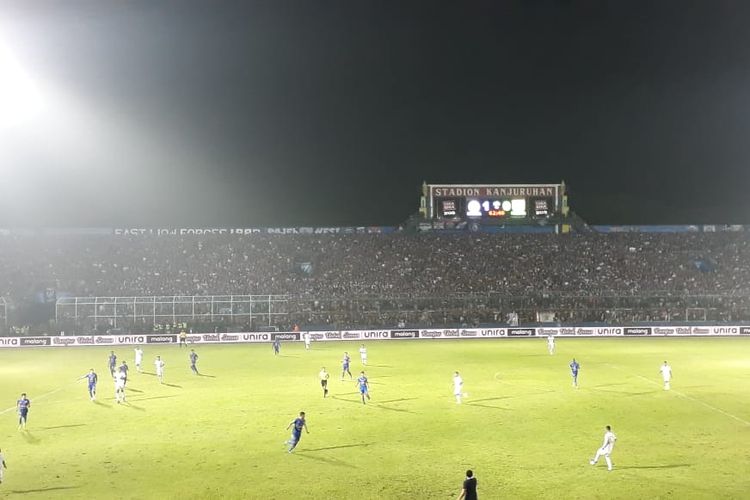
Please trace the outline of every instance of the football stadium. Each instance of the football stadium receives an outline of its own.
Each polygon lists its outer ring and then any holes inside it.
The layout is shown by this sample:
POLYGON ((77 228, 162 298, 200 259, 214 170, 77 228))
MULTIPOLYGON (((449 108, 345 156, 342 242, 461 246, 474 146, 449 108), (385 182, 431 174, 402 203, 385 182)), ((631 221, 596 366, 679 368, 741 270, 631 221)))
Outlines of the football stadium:
POLYGON ((749 231, 743 226, 589 226, 568 211, 564 183, 546 189, 532 186, 425 187, 421 213, 399 227, 192 228, 126 228, 3 232, 0 259, 7 336, 0 338, 2 400, 6 402, 2 450, 13 459, 6 492, 46 498, 346 498, 443 498, 455 493, 455 469, 474 470, 486 498, 739 498, 746 495, 750 421, 747 403, 750 358, 749 231), (592 467, 605 427, 610 425, 617 443, 592 467), (524 195, 540 188, 546 198, 524 195), (31 403, 21 421, 23 398, 31 403))
POLYGON ((725 0, 652 2, 361 0, 0 0, 0 499, 59 500, 339 500, 750 499, 750 98, 750 4, 725 0))

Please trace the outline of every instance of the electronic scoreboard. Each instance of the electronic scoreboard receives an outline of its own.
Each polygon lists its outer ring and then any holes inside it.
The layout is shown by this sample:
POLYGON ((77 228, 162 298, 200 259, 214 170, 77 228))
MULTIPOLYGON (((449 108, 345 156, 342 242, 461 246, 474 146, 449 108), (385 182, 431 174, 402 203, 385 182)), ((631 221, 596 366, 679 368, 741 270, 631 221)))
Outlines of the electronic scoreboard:
POLYGON ((500 221, 510 219, 546 219, 555 215, 567 215, 567 198, 564 181, 559 184, 529 184, 509 185, 489 184, 465 185, 423 184, 423 192, 421 210, 425 217, 431 219, 463 219, 487 221, 500 221))

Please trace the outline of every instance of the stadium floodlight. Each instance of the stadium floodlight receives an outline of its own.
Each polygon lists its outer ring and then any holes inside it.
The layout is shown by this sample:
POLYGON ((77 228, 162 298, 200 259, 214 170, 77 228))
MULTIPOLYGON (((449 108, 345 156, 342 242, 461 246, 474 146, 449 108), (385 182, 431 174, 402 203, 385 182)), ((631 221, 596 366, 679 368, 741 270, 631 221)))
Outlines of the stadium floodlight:
POLYGON ((16 59, 10 50, 0 42, 0 128, 18 124, 34 116, 40 111, 41 101, 37 86, 16 59))

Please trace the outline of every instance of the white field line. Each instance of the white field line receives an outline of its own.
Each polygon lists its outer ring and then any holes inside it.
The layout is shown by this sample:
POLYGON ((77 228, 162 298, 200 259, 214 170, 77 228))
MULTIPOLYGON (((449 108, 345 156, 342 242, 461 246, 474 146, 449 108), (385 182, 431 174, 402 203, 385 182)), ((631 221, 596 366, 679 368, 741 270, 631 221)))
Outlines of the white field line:
MULTIPOLYGON (((72 383, 66 384, 46 393, 42 394, 38 396, 35 396, 32 402, 37 400, 42 399, 58 392, 70 386, 78 381, 72 383)), ((18 408, 15 406, 0 411, 0 415, 4 414, 11 411, 14 411, 18 408)))
MULTIPOLYGON (((689 395, 673 389, 671 389, 667 392, 673 393, 681 397, 699 404, 709 409, 738 421, 746 425, 750 426, 750 422, 742 418, 728 412, 689 395)), ((660 387, 663 386, 660 383, 640 375, 628 371, 614 365, 610 364, 608 365, 618 370, 641 379, 652 384, 654 384, 660 387)))

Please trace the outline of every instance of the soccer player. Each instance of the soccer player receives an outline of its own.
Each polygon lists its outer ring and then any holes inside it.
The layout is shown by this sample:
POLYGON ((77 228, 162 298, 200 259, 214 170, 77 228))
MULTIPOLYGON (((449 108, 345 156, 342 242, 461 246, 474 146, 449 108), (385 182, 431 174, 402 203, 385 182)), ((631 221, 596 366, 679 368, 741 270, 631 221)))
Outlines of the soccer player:
POLYGON ((303 335, 303 339, 305 344, 305 349, 308 350, 310 349, 311 337, 309 332, 305 332, 303 335))
POLYGON ((359 349, 359 351, 360 355, 362 364, 367 366, 367 350, 364 344, 363 343, 359 349))
POLYGON ((4 459, 4 455, 0 449, 0 483, 1 485, 4 477, 4 469, 8 469, 6 463, 4 459))
POLYGON ((364 371, 362 371, 357 381, 363 404, 366 404, 365 399, 365 395, 369 401, 370 400, 368 379, 367 378, 364 371))
POLYGON ((114 352, 115 351, 111 351, 109 356, 108 359, 109 369, 111 373, 112 377, 114 377, 116 368, 117 357, 114 352))
POLYGON ((580 367, 579 363, 577 362, 575 358, 573 358, 573 359, 569 366, 570 366, 571 373, 573 381, 573 387, 578 388, 577 378, 580 367))
POLYGON ((159 355, 157 355, 156 359, 154 362, 155 365, 156 375, 158 378, 160 383, 163 383, 164 370, 165 364, 163 360, 161 359, 159 355))
POLYGON ((277 355, 280 353, 280 340, 277 338, 276 337, 273 341, 273 346, 274 354, 277 355))
POLYGON ((187 335, 185 330, 182 330, 179 335, 179 346, 180 348, 184 347, 182 346, 187 347, 187 343, 186 341, 187 335))
POLYGON ((124 381, 125 385, 127 383, 128 375, 129 368, 125 360, 123 360, 121 366, 120 366, 118 371, 123 372, 124 374, 124 381))
POLYGON ((323 390, 324 398, 327 397, 328 391, 327 386, 328 384, 329 374, 323 366, 320 372, 319 371, 319 376, 321 384, 321 386, 323 390))
POLYGON ((88 391, 90 396, 90 400, 93 401, 96 399, 96 386, 98 381, 98 377, 93 368, 91 368, 89 373, 85 374, 77 379, 80 380, 87 377, 88 381, 88 391))
POLYGON ((121 369, 119 369, 114 378, 115 390, 115 397, 117 404, 124 403, 125 401, 125 386, 127 377, 125 372, 121 369))
POLYGON ((613 466, 610 458, 616 438, 615 434, 611 430, 611 426, 607 425, 602 446, 597 450, 595 456, 589 461, 592 466, 597 464, 599 458, 603 455, 607 464, 608 470, 611 471, 613 466))
POLYGON ((28 414, 30 406, 30 401, 27 397, 26 393, 22 393, 20 398, 17 402, 17 410, 19 417, 19 429, 26 429, 27 421, 28 414))
POLYGON ((136 368, 139 373, 143 371, 141 367, 143 358, 143 352, 142 347, 138 346, 134 349, 135 355, 135 364, 136 368))
POLYGON ((454 395, 456 399, 456 404, 461 404, 461 400, 463 387, 463 381, 458 371, 455 371, 453 377, 454 395))
POLYGON ((664 384, 664 390, 670 390, 670 384, 672 377, 672 373, 671 366, 665 360, 663 365, 660 368, 660 372, 662 376, 664 384))
POLYGON ((473 470, 466 470, 466 479, 464 480, 462 490, 457 500, 478 500, 477 491, 477 481, 473 474, 473 470))
POLYGON ((301 437, 303 427, 309 435, 309 430, 307 429, 305 417, 305 412, 301 411, 298 418, 296 418, 288 425, 286 429, 289 430, 289 428, 293 426, 292 432, 290 440, 285 443, 289 445, 288 453, 292 453, 292 452, 296 447, 301 437))
POLYGON ((195 353, 194 349, 191 349, 191 351, 189 355, 190 363, 190 367, 192 371, 195 375, 199 375, 196 364, 199 356, 195 353))
POLYGON ((553 335, 548 335, 547 338, 547 344, 548 350, 550 355, 553 355, 555 350, 555 339, 553 335))
POLYGON ((350 379, 353 379, 349 366, 350 366, 350 358, 347 351, 346 353, 345 351, 342 361, 342 371, 341 378, 342 382, 344 379, 344 375, 349 373, 350 379))

